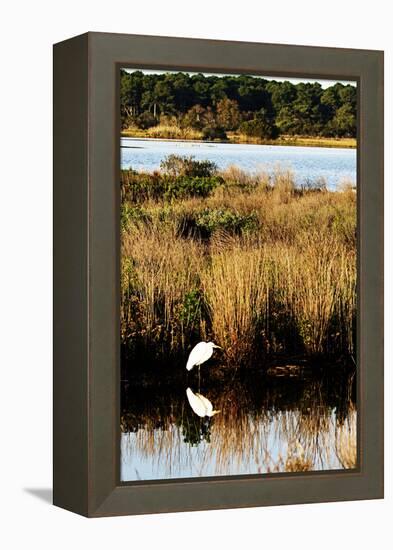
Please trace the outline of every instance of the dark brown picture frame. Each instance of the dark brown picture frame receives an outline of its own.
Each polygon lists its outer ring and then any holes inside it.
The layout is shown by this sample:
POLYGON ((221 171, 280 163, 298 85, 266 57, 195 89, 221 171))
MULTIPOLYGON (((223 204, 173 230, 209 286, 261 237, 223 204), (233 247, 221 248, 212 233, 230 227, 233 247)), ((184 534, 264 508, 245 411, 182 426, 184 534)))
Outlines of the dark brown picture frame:
POLYGON ((383 498, 383 51, 374 51, 100 33, 88 33, 54 45, 54 445, 54 504, 89 517, 349 500, 383 498), (120 357, 119 328, 119 223, 119 68, 127 67, 253 74, 257 75, 356 80, 358 92, 357 178, 358 200, 358 465, 357 470, 201 478, 181 480, 143 481, 121 484, 119 474, 120 357))

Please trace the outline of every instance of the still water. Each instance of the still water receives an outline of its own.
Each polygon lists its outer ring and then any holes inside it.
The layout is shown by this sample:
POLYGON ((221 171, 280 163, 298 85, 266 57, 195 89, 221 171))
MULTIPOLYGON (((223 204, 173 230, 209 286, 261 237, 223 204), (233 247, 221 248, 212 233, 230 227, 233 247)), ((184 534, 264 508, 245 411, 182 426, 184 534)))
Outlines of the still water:
POLYGON ((278 167, 292 170, 297 184, 301 185, 323 178, 330 189, 334 190, 342 181, 349 181, 356 183, 356 149, 285 146, 255 145, 245 144, 230 144, 147 139, 121 138, 121 168, 131 168, 138 171, 152 171, 158 169, 162 160, 171 153, 184 156, 194 156, 196 160, 210 160, 215 162, 220 170, 234 164, 245 170, 252 171, 260 170, 271 171, 278 167))
POLYGON ((121 437, 121 478, 123 482, 140 480, 167 479, 194 477, 340 469, 356 467, 356 384, 353 372, 342 368, 312 369, 308 371, 303 368, 293 367, 266 373, 256 371, 213 379, 202 372, 200 383, 196 372, 167 382, 164 372, 158 381, 145 375, 143 380, 123 382, 122 392, 121 437), (190 394, 202 396, 218 412, 212 417, 201 417, 197 407, 189 398, 190 394))

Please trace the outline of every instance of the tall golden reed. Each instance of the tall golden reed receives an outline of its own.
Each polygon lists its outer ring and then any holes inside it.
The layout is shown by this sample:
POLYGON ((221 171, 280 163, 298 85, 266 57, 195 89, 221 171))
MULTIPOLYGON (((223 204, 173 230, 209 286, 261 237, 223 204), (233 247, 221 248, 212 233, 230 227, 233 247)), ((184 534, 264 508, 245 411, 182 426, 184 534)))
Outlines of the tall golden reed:
POLYGON ((186 198, 169 201, 146 201, 136 212, 135 217, 122 230, 122 339, 127 345, 140 339, 163 355, 169 351, 190 349, 190 329, 185 320, 193 315, 193 334, 214 339, 225 348, 229 360, 250 358, 255 350, 273 351, 278 344, 277 318, 282 325, 292 326, 306 353, 314 354, 327 353, 352 354, 354 349, 354 325, 356 306, 356 193, 347 187, 341 192, 296 190, 291 172, 277 170, 272 174, 262 173, 248 174, 233 166, 221 174, 225 182, 208 198, 186 198), (208 226, 211 236, 206 240, 195 230, 184 233, 184 224, 190 217, 197 229, 198 219, 218 226, 208 226), (254 220, 251 226, 235 230, 227 224, 232 220, 254 220))

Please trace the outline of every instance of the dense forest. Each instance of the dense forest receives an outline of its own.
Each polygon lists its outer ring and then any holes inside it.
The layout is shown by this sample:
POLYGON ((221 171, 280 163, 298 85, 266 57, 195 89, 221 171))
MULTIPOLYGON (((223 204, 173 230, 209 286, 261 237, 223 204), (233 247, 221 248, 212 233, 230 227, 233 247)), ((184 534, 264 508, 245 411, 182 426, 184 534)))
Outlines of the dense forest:
POLYGON ((122 129, 134 128, 147 130, 162 126, 191 130, 189 136, 212 140, 216 139, 225 140, 230 132, 258 139, 275 139, 282 135, 326 137, 356 137, 356 87, 339 83, 324 89, 318 82, 294 84, 288 81, 278 81, 243 75, 236 76, 230 75, 221 76, 183 73, 145 74, 141 71, 127 72, 122 69, 120 86, 121 102, 121 121, 122 129))

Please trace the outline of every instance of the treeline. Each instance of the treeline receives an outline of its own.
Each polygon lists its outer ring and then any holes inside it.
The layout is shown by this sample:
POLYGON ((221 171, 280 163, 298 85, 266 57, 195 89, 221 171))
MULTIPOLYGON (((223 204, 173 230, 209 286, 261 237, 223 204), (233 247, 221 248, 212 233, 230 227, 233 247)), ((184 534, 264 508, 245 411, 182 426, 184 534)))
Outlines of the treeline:
POLYGON ((145 74, 141 71, 128 73, 122 69, 120 90, 121 98, 121 119, 122 129, 134 127, 144 130, 160 125, 175 126, 181 128, 190 128, 201 133, 203 139, 226 139, 228 131, 263 139, 274 139, 282 135, 293 135, 331 137, 356 137, 356 87, 337 83, 325 89, 318 83, 302 83, 294 84, 288 81, 277 81, 244 75, 210 76, 183 73, 145 74))

